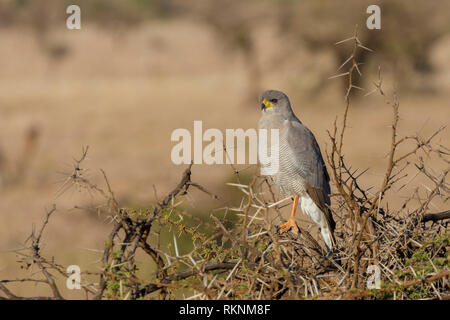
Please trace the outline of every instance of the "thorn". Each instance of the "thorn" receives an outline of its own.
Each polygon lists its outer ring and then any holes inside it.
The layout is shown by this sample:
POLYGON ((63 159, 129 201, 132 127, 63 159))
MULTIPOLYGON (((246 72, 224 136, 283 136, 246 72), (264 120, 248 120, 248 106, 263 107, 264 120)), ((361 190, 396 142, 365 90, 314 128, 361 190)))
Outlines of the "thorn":
POLYGON ((354 85, 352 85, 350 86, 356 89, 360 89, 359 90, 365 91, 365 89, 354 85))
POLYGON ((363 44, 358 43, 358 47, 359 47, 366 50, 370 52, 374 52, 375 51, 371 49, 362 45, 363 44))
POLYGON ((335 45, 337 45, 348 41, 356 39, 355 38, 355 36, 351 36, 353 37, 347 38, 347 39, 336 42, 335 45))
POLYGON ((333 79, 339 77, 344 76, 349 74, 349 72, 344 72, 346 73, 342 73, 334 76, 329 77, 328 79, 333 79))
POLYGON ((352 55, 346 60, 345 61, 345 62, 341 64, 341 66, 336 70, 338 71, 346 64, 353 58, 353 55, 352 55))

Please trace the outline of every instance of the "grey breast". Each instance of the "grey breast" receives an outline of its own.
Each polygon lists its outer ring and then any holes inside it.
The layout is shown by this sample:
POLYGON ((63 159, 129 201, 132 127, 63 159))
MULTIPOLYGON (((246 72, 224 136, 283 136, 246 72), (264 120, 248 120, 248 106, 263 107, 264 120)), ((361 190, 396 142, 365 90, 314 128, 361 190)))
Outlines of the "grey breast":
MULTIPOLYGON (((270 130, 271 129, 279 129, 279 165, 278 172, 272 176, 275 185, 282 194, 287 196, 296 195, 303 195, 306 191, 306 187, 305 174, 307 174, 308 166, 303 164, 303 161, 293 149, 290 141, 292 138, 292 126, 290 122, 276 115, 272 115, 269 117, 262 117, 259 123, 259 128, 270 130)), ((295 139, 302 139, 302 137, 295 137, 295 139)), ((270 142, 268 147, 270 150, 270 142)), ((297 123, 301 125, 300 122, 297 123)))
POLYGON ((302 163, 302 159, 299 159, 295 151, 289 142, 289 131, 292 128, 286 124, 280 133, 279 165, 279 172, 273 177, 275 184, 281 193, 287 196, 302 195, 306 192, 306 187, 305 174, 303 168, 307 169, 302 163))

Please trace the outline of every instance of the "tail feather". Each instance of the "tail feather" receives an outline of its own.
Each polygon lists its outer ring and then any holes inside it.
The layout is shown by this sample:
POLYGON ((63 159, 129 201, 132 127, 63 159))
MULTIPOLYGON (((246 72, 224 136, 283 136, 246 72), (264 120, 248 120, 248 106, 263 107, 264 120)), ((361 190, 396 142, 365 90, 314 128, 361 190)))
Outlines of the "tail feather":
POLYGON ((328 226, 324 227, 321 227, 321 233, 328 250, 328 251, 332 251, 335 246, 335 239, 333 233, 328 226))
POLYGON ((334 220, 330 219, 331 213, 327 207, 323 208, 328 211, 325 212, 318 206, 310 196, 303 196, 301 199, 301 205, 303 212, 307 214, 319 227, 323 238, 328 250, 331 251, 336 244, 333 232, 335 225, 334 220))

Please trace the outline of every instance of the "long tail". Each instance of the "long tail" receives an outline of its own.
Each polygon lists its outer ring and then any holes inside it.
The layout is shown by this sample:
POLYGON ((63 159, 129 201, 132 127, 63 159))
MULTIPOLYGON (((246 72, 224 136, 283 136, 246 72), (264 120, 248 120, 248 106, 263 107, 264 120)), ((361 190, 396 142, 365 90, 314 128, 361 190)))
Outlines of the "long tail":
POLYGON ((321 233, 328 250, 328 251, 332 251, 336 244, 333 232, 331 230, 328 226, 324 226, 319 229, 321 229, 321 233))
POLYGON ((323 210, 318 206, 310 196, 302 197, 301 202, 302 209, 319 227, 321 231, 322 236, 329 252, 332 250, 336 244, 333 232, 334 231, 335 223, 327 206, 322 206, 323 210))

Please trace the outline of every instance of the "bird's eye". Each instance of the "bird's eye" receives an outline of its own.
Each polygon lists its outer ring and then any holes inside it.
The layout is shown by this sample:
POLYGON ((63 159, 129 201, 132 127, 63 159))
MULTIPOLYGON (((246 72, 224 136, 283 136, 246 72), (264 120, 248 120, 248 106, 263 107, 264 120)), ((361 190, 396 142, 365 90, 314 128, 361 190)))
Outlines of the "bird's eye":
POLYGON ((278 99, 274 99, 276 98, 272 99, 271 98, 270 102, 275 103, 279 102, 278 101, 278 99))

